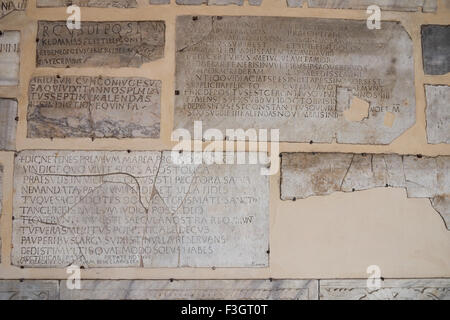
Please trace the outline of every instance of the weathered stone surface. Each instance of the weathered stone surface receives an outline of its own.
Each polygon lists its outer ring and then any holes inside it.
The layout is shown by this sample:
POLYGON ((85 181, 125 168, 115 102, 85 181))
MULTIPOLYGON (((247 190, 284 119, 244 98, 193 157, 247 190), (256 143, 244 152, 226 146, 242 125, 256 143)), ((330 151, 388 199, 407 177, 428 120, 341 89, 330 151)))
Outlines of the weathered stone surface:
POLYGON ((245 0, 176 0, 177 5, 200 5, 204 4, 211 5, 230 5, 232 4, 242 6, 244 1, 245 0))
POLYGON ((72 137, 110 137, 121 138, 142 137, 159 138, 160 130, 160 102, 161 82, 142 78, 81 77, 73 76, 62 77, 50 76, 42 76, 31 79, 29 87, 28 124, 27 136, 31 138, 72 137))
POLYGON ((423 61, 425 74, 434 75, 443 75, 450 72, 450 26, 431 25, 422 26, 422 39, 423 61))
POLYGON ((82 151, 21 151, 15 159, 14 182, 15 180, 12 264, 30 267, 59 267, 75 264, 90 267, 247 267, 260 267, 268 265, 269 193, 268 178, 260 174, 261 165, 224 164, 202 165, 189 164, 179 165, 172 163, 171 152, 134 152, 82 151))
POLYGON ((320 280, 320 299, 323 300, 450 300, 450 279, 413 279, 409 280, 384 280, 380 289, 371 289, 367 288, 367 280, 320 280))
POLYGON ((26 280, 22 281, 16 280, 0 280, 0 300, 59 300, 59 284, 57 280, 26 280))
POLYGON ((164 54, 165 36, 165 23, 161 21, 127 21, 101 22, 83 21, 80 30, 68 30, 65 21, 38 21, 37 67, 100 67, 104 66, 113 67, 138 67, 145 63, 162 58, 164 54))
POLYGON ((173 282, 162 280, 136 280, 132 281, 122 280, 111 281, 107 280, 83 280, 81 283, 81 290, 71 290, 67 289, 63 282, 61 285, 61 300, 103 299, 122 300, 127 299, 131 300, 135 299, 144 300, 230 300, 318 300, 318 280, 275 280, 271 281, 267 280, 174 280, 173 282))
POLYGON ((374 5, 378 5, 381 9, 385 10, 402 11, 418 11, 419 6, 423 8, 423 12, 436 12, 437 8, 437 0, 308 0, 308 7, 315 8, 317 7, 322 8, 352 9, 366 10, 369 6, 374 5))
POLYGON ((415 123, 415 98, 412 47, 411 39, 400 23, 385 21, 382 30, 368 30, 365 21, 358 21, 303 18, 259 17, 240 17, 182 16, 177 18, 176 90, 175 111, 175 128, 185 128, 193 132, 193 121, 202 119, 204 129, 215 128, 222 130, 255 128, 280 129, 280 141, 330 143, 335 139, 340 143, 389 144, 415 123), (348 121, 342 113, 351 107, 353 98, 363 100, 369 104, 368 117, 360 121, 348 121), (395 118, 390 127, 384 123, 387 114, 393 114, 395 118))
POLYGON ((108 7, 123 8, 133 8, 137 7, 137 0, 36 0, 37 7, 63 7, 67 6, 76 5, 80 7, 100 7, 104 8, 108 7))
POLYGON ((1 32, 0 30, 0 86, 16 86, 19 82, 19 76, 20 54, 20 31, 7 31, 1 32))
POLYGON ((156 5, 163 4, 170 4, 170 0, 149 0, 149 3, 152 4, 156 5))
POLYGON ((12 99, 6 99, 0 98, 0 150, 15 150, 16 127, 17 107, 17 101, 12 99))
POLYGON ((330 194, 334 192, 348 192, 364 190, 379 187, 399 187, 406 188, 408 197, 421 198, 429 198, 433 207, 440 213, 450 230, 450 156, 426 157, 374 154, 369 155, 336 153, 283 153, 281 167, 281 200, 301 199, 313 196, 321 196, 330 194))
POLYGON ((303 5, 303 0, 287 0, 287 3, 288 7, 302 7, 303 5))
POLYGON ((27 4, 27 0, 0 0, 0 19, 14 11, 24 11, 26 8, 27 4))
POLYGON ((443 143, 450 143, 450 86, 443 86, 425 85, 427 105, 426 109, 427 135, 428 143, 436 144, 443 143))

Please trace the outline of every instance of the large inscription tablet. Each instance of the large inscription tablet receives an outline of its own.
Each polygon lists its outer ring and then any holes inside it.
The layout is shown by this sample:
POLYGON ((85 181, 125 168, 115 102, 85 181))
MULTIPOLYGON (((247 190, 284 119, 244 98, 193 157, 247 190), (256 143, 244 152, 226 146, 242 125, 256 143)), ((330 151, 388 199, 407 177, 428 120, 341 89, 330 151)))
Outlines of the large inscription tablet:
POLYGON ((158 138, 160 131, 160 100, 161 82, 142 78, 83 77, 71 76, 64 77, 48 76, 41 76, 32 78, 29 85, 28 126, 27 136, 32 138, 73 137, 112 137, 119 138, 142 137, 158 138))
POLYGON ((20 31, 0 31, 0 86, 16 86, 19 82, 19 76, 20 54, 20 31))
POLYGON ((163 57, 165 41, 165 24, 161 21, 133 21, 97 22, 82 21, 80 30, 68 30, 65 21, 38 21, 37 55, 37 67, 99 67, 103 66, 114 67, 138 67, 143 64, 163 57))
POLYGON ((340 143, 389 144, 415 123, 415 101, 413 52, 411 38, 399 22, 383 22, 382 30, 369 30, 365 21, 338 20, 306 18, 181 16, 177 18, 177 28, 175 128, 185 128, 193 131, 193 121, 202 119, 204 128, 230 129, 263 128, 280 129, 280 141, 330 143, 335 139, 340 143))
POLYGON ((177 165, 172 163, 171 152, 49 151, 21 151, 15 159, 14 179, 15 183, 12 262, 15 266, 38 267, 61 267, 74 264, 90 267, 262 267, 268 265, 269 193, 268 177, 260 174, 261 165, 177 165))

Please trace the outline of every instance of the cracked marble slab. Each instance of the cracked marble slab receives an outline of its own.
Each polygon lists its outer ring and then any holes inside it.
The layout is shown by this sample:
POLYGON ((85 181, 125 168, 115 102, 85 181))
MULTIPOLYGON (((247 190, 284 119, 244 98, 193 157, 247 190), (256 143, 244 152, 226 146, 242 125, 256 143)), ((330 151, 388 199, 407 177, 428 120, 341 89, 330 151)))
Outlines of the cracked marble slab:
POLYGON ((0 31, 0 86, 14 86, 18 85, 19 81, 20 53, 20 31, 0 31))
POLYGON ((427 157, 417 156, 404 156, 393 154, 358 154, 336 153, 282 153, 281 170, 281 200, 303 199, 312 196, 322 196, 337 192, 349 192, 365 190, 380 187, 397 187, 405 189, 409 198, 429 198, 432 206, 442 217, 448 229, 450 229, 450 156, 427 157))
POLYGON ((320 300, 450 300, 450 279, 415 279, 403 280, 389 279, 381 282, 381 288, 368 289, 367 284, 367 280, 320 280, 320 300))
POLYGON ((25 11, 27 4, 27 0, 0 0, 0 19, 6 16, 15 11, 25 11))
POLYGON ((14 206, 12 265, 34 267, 61 267, 74 264, 90 267, 264 267, 268 266, 269 226, 269 188, 268 177, 260 174, 261 165, 205 164, 191 164, 175 165, 172 161, 171 152, 81 151, 43 151, 34 150, 20 152, 15 159, 14 181, 15 185, 14 206))
POLYGON ((160 103, 161 82, 144 78, 91 77, 73 76, 40 76, 31 79, 28 92, 29 96, 27 123, 28 129, 27 134, 28 138, 62 138, 66 137, 125 138, 141 137, 154 138, 160 138, 160 128, 161 107, 160 103))
POLYGON ((59 300, 59 281, 55 280, 22 280, 24 281, 16 280, 0 280, 0 300, 59 300))
POLYGON ((162 280, 83 280, 81 290, 69 290, 61 283, 61 300, 93 300, 97 299, 118 300, 126 299, 131 300, 212 300, 318 300, 318 280, 262 280, 176 280, 172 281, 162 280))
POLYGON ((450 87, 443 85, 426 85, 425 87, 427 104, 426 111, 426 126, 428 143, 434 144, 445 143, 450 143, 450 87))
POLYGON ((308 0, 308 7, 313 8, 321 8, 344 9, 353 9, 366 10, 369 6, 374 5, 379 6, 382 10, 401 11, 419 11, 420 6, 424 12, 436 12, 437 8, 437 0, 308 0))
POLYGON ((341 143, 366 144, 389 144, 416 123, 413 51, 411 38, 401 24, 396 22, 385 22, 381 30, 369 30, 364 21, 309 18, 212 16, 178 16, 176 30, 176 81, 174 127, 186 129, 193 133, 194 121, 202 120, 204 130, 214 128, 224 131, 228 129, 280 129, 280 141, 294 142, 341 143), (361 110, 356 102, 366 104, 367 114, 358 121, 353 121, 361 110))
POLYGON ((109 7, 120 8, 137 8, 137 0, 37 0, 36 4, 38 8, 43 7, 64 7, 74 5, 81 7, 98 7, 105 8, 109 7))
POLYGON ((0 98, 0 150, 8 151, 12 151, 16 149, 15 141, 16 139, 16 129, 17 123, 16 118, 18 113, 17 108, 17 101, 13 99, 8 99, 0 98))
POLYGON ((424 25, 422 28, 422 46, 424 70, 425 74, 432 75, 444 75, 450 72, 450 25, 424 25))
POLYGON ((56 67, 60 68, 73 67, 139 67, 144 64, 164 57, 165 35, 165 23, 161 21, 111 21, 105 22, 83 21, 80 30, 69 30, 66 25, 66 21, 39 21, 37 37, 37 67, 56 67))

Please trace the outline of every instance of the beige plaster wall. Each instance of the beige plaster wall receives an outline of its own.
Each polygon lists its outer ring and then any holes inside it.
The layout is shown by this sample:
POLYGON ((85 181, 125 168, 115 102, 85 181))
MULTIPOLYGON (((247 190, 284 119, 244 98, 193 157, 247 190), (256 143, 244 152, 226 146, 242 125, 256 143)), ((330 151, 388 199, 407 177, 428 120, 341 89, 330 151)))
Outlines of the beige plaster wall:
MULTIPOLYGON (((0 87, 0 97, 17 99, 19 103, 19 116, 16 149, 119 150, 169 150, 173 144, 169 139, 173 124, 175 57, 175 16, 184 14, 313 17, 344 19, 366 19, 365 11, 297 8, 288 8, 284 0, 265 0, 260 7, 248 6, 177 6, 174 2, 170 5, 150 6, 147 0, 138 0, 139 7, 135 9, 104 9, 82 8, 82 19, 95 21, 162 20, 166 22, 165 58, 146 64, 139 69, 129 68, 112 69, 104 68, 73 68, 67 69, 35 68, 37 20, 64 20, 67 16, 65 8, 36 9, 35 0, 30 0, 25 13, 15 12, 0 20, 0 30, 21 30, 21 52, 20 83, 18 87, 0 87), (94 141, 87 139, 26 139, 27 86, 32 75, 65 75, 140 76, 162 81, 162 130, 160 139, 98 139, 94 141)), ((379 264, 384 278, 415 278, 450 277, 450 234, 438 213, 432 208, 428 199, 408 199, 404 189, 383 188, 345 194, 341 193, 295 201, 281 201, 279 192, 280 174, 271 177, 270 212, 270 268, 157 268, 95 268, 82 271, 82 279, 228 279, 251 278, 366 278, 366 267, 379 264)), ((425 76, 423 72, 420 33, 420 24, 450 24, 450 10, 440 0, 437 14, 390 12, 383 12, 382 19, 400 21, 409 33, 414 44, 415 75, 417 114, 416 124, 390 145, 382 146, 360 145, 281 143, 279 152, 335 152, 421 154, 430 156, 450 155, 450 145, 428 145, 426 141, 425 99, 424 84, 450 84, 450 74, 443 76, 425 76)), ((14 152, 0 152, 0 162, 4 168, 4 186, 3 213, 1 217, 2 259, 0 266, 0 279, 66 279, 65 269, 38 268, 21 269, 10 265, 12 221, 13 171, 14 152)))

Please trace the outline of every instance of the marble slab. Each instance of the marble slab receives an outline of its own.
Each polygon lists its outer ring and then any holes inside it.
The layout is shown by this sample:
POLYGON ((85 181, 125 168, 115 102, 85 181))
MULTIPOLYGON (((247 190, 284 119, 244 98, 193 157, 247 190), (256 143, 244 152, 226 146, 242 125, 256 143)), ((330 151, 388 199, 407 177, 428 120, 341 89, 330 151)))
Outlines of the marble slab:
POLYGON ((161 110, 161 82, 144 78, 135 78, 66 76, 41 76, 32 78, 29 85, 27 136, 31 138, 63 138, 82 137, 105 138, 133 138, 137 137, 154 138, 159 138, 160 134, 161 110))
POLYGON ((14 86, 18 85, 19 81, 20 55, 20 31, 0 31, 0 86, 14 86))
POLYGON ((411 38, 399 22, 384 22, 382 30, 369 30, 364 21, 307 18, 228 16, 221 17, 205 16, 178 16, 177 21, 176 81, 174 127, 186 129, 193 133, 194 121, 202 121, 203 129, 215 128, 224 132, 228 129, 280 129, 280 141, 297 142, 372 144, 389 144, 415 123, 415 96, 413 52, 411 38), (365 109, 365 116, 358 118, 351 115, 360 113, 361 108, 365 109))

